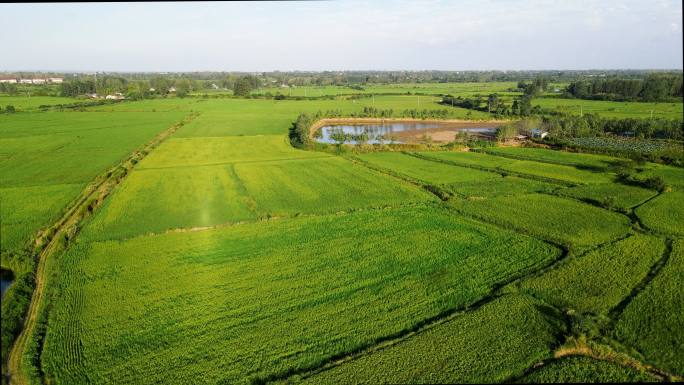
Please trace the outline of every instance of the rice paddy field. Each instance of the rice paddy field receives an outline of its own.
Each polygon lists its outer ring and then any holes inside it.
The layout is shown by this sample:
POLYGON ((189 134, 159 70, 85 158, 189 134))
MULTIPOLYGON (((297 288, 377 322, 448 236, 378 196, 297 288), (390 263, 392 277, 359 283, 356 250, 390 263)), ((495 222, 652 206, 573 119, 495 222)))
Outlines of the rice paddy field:
MULTIPOLYGON (((536 148, 489 147, 470 151, 398 147, 388 151, 302 149, 291 147, 287 131, 300 113, 335 110, 349 116, 372 104, 381 109, 443 109, 430 94, 504 92, 516 84, 432 84, 352 88, 328 87, 306 91, 339 96, 347 91, 384 94, 362 99, 283 100, 191 97, 148 100, 89 107, 81 111, 24 111, 0 115, 0 174, 2 269, 13 270, 15 279, 3 297, 3 373, 17 323, 9 330, 5 321, 28 301, 19 282, 30 282, 39 273, 42 299, 25 348, 19 352, 21 376, 11 373, 13 384, 321 384, 665 381, 683 379, 684 365, 682 261, 684 246, 684 173, 681 168, 648 163, 635 167, 638 177, 660 176, 666 186, 661 190, 620 182, 615 167, 625 159, 536 148), (32 253, 37 234, 51 228, 98 178, 170 127, 176 127, 159 145, 145 151, 98 204, 84 207, 90 212, 44 261, 32 253), (569 341, 590 341, 568 355, 569 341)), ((468 110, 452 109, 451 118, 477 115, 468 110)))

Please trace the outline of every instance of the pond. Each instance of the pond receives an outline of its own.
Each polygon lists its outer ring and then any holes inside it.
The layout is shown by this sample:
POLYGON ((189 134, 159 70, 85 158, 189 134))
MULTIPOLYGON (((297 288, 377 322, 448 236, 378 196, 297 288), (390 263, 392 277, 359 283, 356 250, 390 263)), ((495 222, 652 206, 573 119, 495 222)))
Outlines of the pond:
POLYGON ((494 137, 496 130, 502 123, 494 122, 385 122, 378 123, 333 124, 321 127, 315 134, 315 140, 320 143, 334 144, 344 138, 344 143, 351 144, 357 144, 361 140, 371 144, 384 143, 413 143, 420 142, 425 136, 429 136, 433 142, 451 142, 459 132, 465 132, 472 135, 484 138, 490 138, 494 137))
POLYGON ((12 270, 0 269, 0 298, 4 297, 7 290, 10 286, 14 280, 14 275, 12 272, 12 270))
POLYGON ((6 291, 12 283, 14 279, 14 276, 11 270, 1 269, 0 270, 0 298, 4 297, 4 295, 6 291))

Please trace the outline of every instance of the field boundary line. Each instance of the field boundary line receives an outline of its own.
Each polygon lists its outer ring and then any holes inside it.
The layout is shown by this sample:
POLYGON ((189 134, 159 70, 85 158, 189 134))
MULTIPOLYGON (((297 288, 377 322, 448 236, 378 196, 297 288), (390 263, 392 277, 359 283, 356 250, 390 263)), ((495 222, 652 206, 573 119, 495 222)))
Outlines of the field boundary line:
POLYGON ((161 167, 141 167, 136 169, 136 171, 148 171, 161 170, 183 168, 208 167, 219 166, 242 164, 264 163, 269 162, 297 161, 307 160, 312 159, 320 159, 333 158, 333 155, 325 155, 323 156, 305 157, 283 158, 261 160, 243 161, 222 162, 203 164, 188 165, 184 165, 161 167))
MULTIPOLYGON (((28 364, 24 360, 35 359, 41 352, 34 352, 33 356, 27 351, 29 339, 33 337, 44 307, 43 299, 45 288, 45 268, 47 259, 62 248, 77 235, 79 224, 104 202, 104 200, 135 166, 142 159, 151 151, 180 128, 196 117, 199 113, 192 113, 155 136, 151 141, 132 153, 118 164, 96 177, 95 181, 86 187, 77 200, 51 228, 53 232, 44 232, 36 239, 37 265, 35 272, 35 285, 21 331, 15 340, 9 353, 7 379, 12 384, 27 385, 32 382, 24 369, 28 364)), ((40 335, 41 341, 38 348, 41 348, 44 335, 40 335)), ((43 376, 39 367, 34 369, 43 376)))

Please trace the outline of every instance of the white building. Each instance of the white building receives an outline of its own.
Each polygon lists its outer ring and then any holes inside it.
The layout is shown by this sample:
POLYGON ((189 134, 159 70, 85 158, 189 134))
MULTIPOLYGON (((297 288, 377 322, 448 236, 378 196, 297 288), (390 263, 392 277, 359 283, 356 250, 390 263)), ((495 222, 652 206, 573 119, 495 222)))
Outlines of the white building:
POLYGON ((170 87, 168 90, 168 92, 176 92, 176 88, 174 87, 170 87))
POLYGON ((48 82, 54 84, 59 84, 63 83, 63 78, 59 77, 51 77, 53 78, 48 78, 48 82))
POLYGON ((32 80, 30 79, 20 79, 19 83, 20 82, 22 84, 32 84, 32 80))
POLYGON ((15 78, 5 77, 1 77, 0 79, 0 83, 10 83, 14 84, 17 83, 17 79, 15 78))
POLYGON ((39 78, 35 78, 33 79, 32 80, 32 84, 44 84, 46 83, 46 79, 39 78))

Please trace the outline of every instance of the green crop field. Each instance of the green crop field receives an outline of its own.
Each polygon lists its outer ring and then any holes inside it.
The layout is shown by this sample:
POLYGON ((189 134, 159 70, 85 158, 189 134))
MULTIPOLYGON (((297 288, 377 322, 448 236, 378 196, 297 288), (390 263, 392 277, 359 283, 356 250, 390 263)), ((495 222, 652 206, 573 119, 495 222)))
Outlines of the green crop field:
MULTIPOLYGON (((334 96, 330 98, 280 100, 221 96, 226 91, 194 91, 187 98, 168 97, 84 107, 74 111, 40 111, 39 104, 65 104, 70 98, 37 97, 30 103, 16 96, 17 113, 0 114, 0 208, 1 266, 15 275, 1 302, 3 371, 14 363, 6 360, 13 340, 25 324, 26 337, 17 344, 22 377, 12 377, 12 384, 315 384, 679 380, 684 371, 680 317, 684 175, 683 168, 609 156, 525 147, 485 147, 462 151, 426 144, 388 146, 292 146, 287 134, 300 113, 334 112, 344 117, 360 116, 365 107, 392 109, 396 118, 405 110, 449 110, 443 119, 493 119, 493 114, 441 105, 437 94, 518 96, 517 82, 368 84, 362 90, 336 86, 256 89, 253 94, 293 92, 292 96, 334 96), (58 221, 107 171, 172 126, 178 129, 143 151, 117 179, 74 211, 85 214, 52 240, 58 221), (572 339, 586 340, 606 352, 601 361, 579 348, 576 356, 557 358, 572 339), (32 255, 38 232, 47 229, 49 249, 32 255), (629 167, 636 181, 618 183, 619 167, 629 167), (643 369, 632 369, 614 357, 627 357, 643 369), (663 186, 638 181, 658 176, 663 186), (32 289, 41 296, 30 307, 32 289), (595 330, 581 322, 601 322, 595 330)), ((563 98, 536 98, 562 104, 563 98)))
POLYGON ((606 361, 602 361, 580 356, 572 356, 550 362, 542 367, 535 370, 521 379, 519 383, 610 383, 633 382, 658 382, 657 378, 644 372, 640 372, 632 368, 623 366, 606 361))
MULTIPOLYGON (((138 383, 142 379, 152 382, 234 383, 272 376, 282 376, 293 370, 316 366, 336 355, 369 346, 379 339, 412 328, 424 319, 473 303, 490 291, 493 285, 544 264, 558 256, 559 250, 538 240, 453 216, 441 209, 415 207, 253 223, 200 232, 187 232, 135 238, 126 241, 80 242, 62 258, 59 291, 50 320, 43 358, 48 377, 60 383, 138 383), (185 370, 175 370, 181 364, 185 370)), ((552 342, 547 336, 540 339, 542 351, 552 342)))
POLYGON ((0 95, 0 108, 7 108, 5 107, 12 104, 18 112, 29 111, 33 111, 37 110, 42 106, 65 105, 82 102, 88 100, 65 97, 41 96, 31 96, 27 95, 21 96, 14 96, 0 95))
POLYGON ((663 234, 679 236, 684 236, 684 207, 684 191, 675 191, 662 194, 638 208, 636 212, 642 223, 648 228, 663 234))
POLYGON ((479 170, 433 162, 398 153, 390 152, 384 153, 372 153, 359 156, 359 158, 372 164, 407 176, 411 178, 435 185, 454 183, 492 180, 501 178, 499 174, 479 170))
POLYGON ((590 205, 545 194, 523 194, 525 195, 505 196, 484 199, 458 200, 452 203, 453 209, 465 215, 517 230, 572 247, 586 247, 615 239, 629 231, 629 220, 626 216, 602 210, 590 205))
POLYGON ((615 183, 608 183, 604 184, 596 184, 572 187, 558 190, 559 195, 597 203, 608 208, 614 208, 626 210, 645 202, 657 193, 654 191, 639 187, 615 183))
POLYGON ((532 101, 532 105, 538 105, 544 109, 578 115, 592 113, 607 117, 624 118, 641 118, 658 117, 681 120, 684 113, 683 103, 653 103, 631 102, 619 102, 592 100, 549 98, 537 98, 532 101))
POLYGON ((462 315, 387 348, 365 354, 358 358, 305 379, 304 383, 311 384, 458 383, 484 383, 503 382, 521 374, 529 366, 549 356, 554 343, 554 335, 562 329, 562 324, 539 302, 524 296, 504 296, 470 313, 462 315))
POLYGON ((581 167, 550 163, 539 161, 516 159, 484 153, 468 152, 430 152, 421 154, 426 157, 458 165, 468 166, 517 175, 532 176, 542 180, 571 184, 605 183, 613 180, 614 178, 611 174, 594 170, 588 170, 581 167))
POLYGON ((679 375, 684 375, 684 363, 681 359, 684 355, 684 320, 681 312, 684 307, 684 285, 682 281, 684 274, 684 239, 673 242, 669 259, 663 269, 644 290, 628 305, 617 324, 615 332, 617 338, 636 348, 648 361, 679 375))
POLYGON ((665 245, 662 240, 652 236, 634 235, 625 239, 592 250, 583 255, 572 256, 557 268, 537 277, 525 281, 522 286, 526 290, 532 291, 538 296, 560 307, 585 313, 589 312, 595 314, 607 312, 618 304, 649 272, 652 266, 661 258, 665 245))

